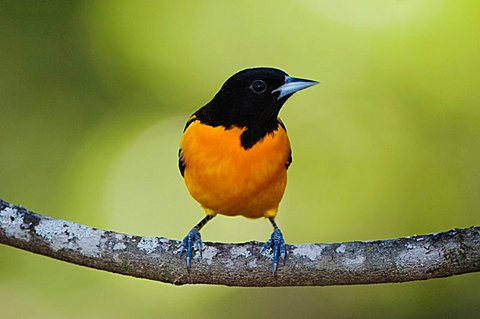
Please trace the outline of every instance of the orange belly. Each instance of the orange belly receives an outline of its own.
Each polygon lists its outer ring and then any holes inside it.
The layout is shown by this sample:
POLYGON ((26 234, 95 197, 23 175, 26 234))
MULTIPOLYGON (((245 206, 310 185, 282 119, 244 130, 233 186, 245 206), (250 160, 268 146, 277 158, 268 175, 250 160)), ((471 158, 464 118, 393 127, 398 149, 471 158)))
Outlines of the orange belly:
POLYGON ((226 130, 223 126, 213 127, 195 121, 188 126, 182 138, 181 145, 183 161, 185 165, 184 177, 187 188, 194 199, 198 201, 208 214, 241 215, 251 218, 268 217, 274 217, 277 212, 279 203, 283 195, 286 184, 286 164, 289 158, 290 150, 289 140, 284 129, 279 126, 277 130, 268 134, 251 148, 246 150, 240 145, 240 136, 245 129, 234 127, 226 130))

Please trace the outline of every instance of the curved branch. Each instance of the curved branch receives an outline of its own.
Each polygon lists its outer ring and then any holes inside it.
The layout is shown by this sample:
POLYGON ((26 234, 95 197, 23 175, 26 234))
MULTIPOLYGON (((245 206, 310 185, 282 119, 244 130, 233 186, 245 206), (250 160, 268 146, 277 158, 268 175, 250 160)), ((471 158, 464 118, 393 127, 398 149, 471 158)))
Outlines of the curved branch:
POLYGON ((236 244, 206 243, 202 258, 195 256, 190 271, 186 269, 185 262, 175 254, 179 242, 160 237, 144 237, 116 233, 39 215, 18 206, 0 200, 0 243, 80 265, 122 274, 176 284, 218 284, 232 286, 315 286, 401 282, 427 279, 480 271, 480 227, 452 230, 447 232, 380 241, 350 242, 326 244, 306 244, 288 245, 286 265, 278 269, 277 275, 272 275, 270 256, 260 256, 261 243, 255 242, 236 244))

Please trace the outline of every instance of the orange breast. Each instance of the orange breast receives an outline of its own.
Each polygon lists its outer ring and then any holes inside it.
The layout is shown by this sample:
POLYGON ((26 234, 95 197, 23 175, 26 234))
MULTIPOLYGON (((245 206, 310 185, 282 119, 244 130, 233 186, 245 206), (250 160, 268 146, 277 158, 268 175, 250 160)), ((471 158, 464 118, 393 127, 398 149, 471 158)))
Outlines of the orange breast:
POLYGON ((286 164, 289 158, 290 150, 289 140, 285 131, 279 126, 278 130, 271 132, 247 151, 240 145, 240 136, 244 129, 234 127, 226 130, 223 126, 213 127, 195 121, 188 126, 181 140, 182 155, 185 166, 184 176, 186 185, 190 193, 209 214, 240 215, 251 218, 268 217, 275 216, 286 185, 286 164))

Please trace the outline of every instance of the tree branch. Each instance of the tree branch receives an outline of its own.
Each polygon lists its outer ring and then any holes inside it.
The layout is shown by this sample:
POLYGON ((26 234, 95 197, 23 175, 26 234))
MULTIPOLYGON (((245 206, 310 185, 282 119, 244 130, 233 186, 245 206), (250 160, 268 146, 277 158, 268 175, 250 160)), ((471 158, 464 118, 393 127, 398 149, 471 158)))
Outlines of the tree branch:
POLYGON ((206 243, 202 259, 196 254, 189 272, 186 268, 185 261, 175 254, 179 242, 160 237, 143 237, 111 232, 35 214, 21 207, 10 204, 0 199, 0 243, 76 264, 122 274, 176 284, 216 284, 232 286, 316 286, 362 284, 414 281, 480 271, 480 226, 440 233, 380 241, 351 242, 327 244, 306 244, 288 245, 286 265, 278 269, 277 275, 272 274, 271 256, 260 256, 261 243, 255 242, 236 244, 206 243))

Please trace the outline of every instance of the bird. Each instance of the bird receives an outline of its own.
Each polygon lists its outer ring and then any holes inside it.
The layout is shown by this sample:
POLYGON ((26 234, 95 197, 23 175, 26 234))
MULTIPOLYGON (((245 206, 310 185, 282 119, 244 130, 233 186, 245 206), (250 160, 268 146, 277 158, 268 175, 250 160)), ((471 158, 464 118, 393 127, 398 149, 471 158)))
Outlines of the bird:
POLYGON ((178 155, 178 166, 190 195, 200 204, 206 215, 200 222, 193 227, 181 242, 176 253, 182 256, 185 251, 186 267, 190 269, 191 261, 197 250, 201 256, 203 247, 200 230, 218 214, 229 216, 242 216, 253 219, 267 218, 273 227, 273 232, 268 240, 261 248, 261 253, 267 250, 273 250, 273 273, 277 271, 280 259, 285 263, 286 247, 283 235, 275 220, 287 181, 287 171, 292 161, 292 153, 286 127, 278 115, 285 102, 296 92, 318 84, 319 82, 290 76, 282 70, 269 67, 255 67, 240 71, 231 76, 221 87, 212 100, 192 114, 184 128, 178 155))

